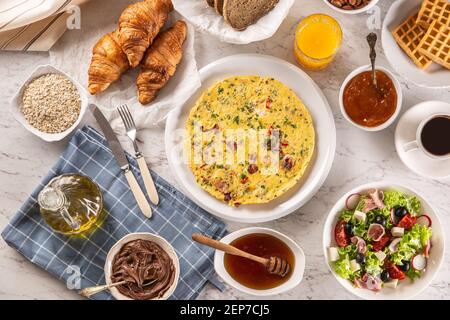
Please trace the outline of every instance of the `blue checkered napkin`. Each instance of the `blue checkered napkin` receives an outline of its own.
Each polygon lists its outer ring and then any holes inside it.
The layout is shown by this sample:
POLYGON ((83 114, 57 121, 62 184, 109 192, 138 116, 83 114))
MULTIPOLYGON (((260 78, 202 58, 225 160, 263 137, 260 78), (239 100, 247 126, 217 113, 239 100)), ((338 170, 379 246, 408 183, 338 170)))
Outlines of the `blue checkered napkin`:
MULTIPOLYGON (((173 245, 179 257, 181 270, 180 279, 176 290, 171 299, 195 299, 208 280, 216 284, 213 266, 213 249, 192 243, 191 233, 198 232, 217 238, 222 237, 226 232, 224 224, 197 206, 180 192, 154 173, 152 173, 160 198, 160 204, 156 207, 152 206, 154 216, 150 219, 145 218, 139 209, 126 181, 105 140, 98 132, 89 127, 84 127, 73 136, 67 148, 50 172, 23 205, 3 231, 2 236, 8 244, 17 250, 32 262, 46 270, 56 277, 67 283, 69 287, 77 284, 80 279, 76 271, 80 271, 82 288, 105 283, 104 274, 104 267, 106 256, 110 248, 122 237, 133 232, 149 232, 161 235, 173 245), (69 237, 53 232, 41 217, 36 199, 39 192, 53 177, 64 173, 80 173, 91 177, 101 188, 104 198, 104 207, 109 213, 101 227, 91 234, 84 237, 69 237)), ((145 189, 135 159, 128 156, 133 172, 144 191, 145 189)), ((96 299, 113 299, 109 292, 105 291, 92 297, 96 299)))

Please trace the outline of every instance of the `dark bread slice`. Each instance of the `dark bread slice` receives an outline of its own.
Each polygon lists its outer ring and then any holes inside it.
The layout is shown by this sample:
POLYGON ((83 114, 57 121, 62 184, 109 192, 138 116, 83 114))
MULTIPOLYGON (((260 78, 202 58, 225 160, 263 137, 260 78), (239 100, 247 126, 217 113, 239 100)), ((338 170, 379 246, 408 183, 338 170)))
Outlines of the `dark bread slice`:
POLYGON ((206 1, 210 7, 214 7, 214 0, 206 0, 206 1))
POLYGON ((244 30, 250 25, 254 24, 258 20, 265 15, 275 7, 280 0, 224 0, 223 9, 223 15, 225 19, 234 29, 239 30, 244 30))
POLYGON ((224 0, 214 0, 214 7, 217 13, 221 15, 223 15, 223 12, 224 0))

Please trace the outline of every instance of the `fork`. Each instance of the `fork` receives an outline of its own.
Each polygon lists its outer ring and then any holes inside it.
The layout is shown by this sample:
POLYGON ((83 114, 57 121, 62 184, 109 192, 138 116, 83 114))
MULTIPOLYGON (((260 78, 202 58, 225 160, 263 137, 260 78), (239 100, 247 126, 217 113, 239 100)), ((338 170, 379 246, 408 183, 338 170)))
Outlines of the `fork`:
POLYGON ((132 116, 127 105, 125 104, 118 107, 118 111, 121 118, 125 126, 126 131, 127 135, 132 142, 135 152, 135 157, 136 159, 143 178, 145 187, 151 201, 156 206, 159 202, 159 197, 148 167, 144 158, 138 147, 136 140, 137 130, 132 116))

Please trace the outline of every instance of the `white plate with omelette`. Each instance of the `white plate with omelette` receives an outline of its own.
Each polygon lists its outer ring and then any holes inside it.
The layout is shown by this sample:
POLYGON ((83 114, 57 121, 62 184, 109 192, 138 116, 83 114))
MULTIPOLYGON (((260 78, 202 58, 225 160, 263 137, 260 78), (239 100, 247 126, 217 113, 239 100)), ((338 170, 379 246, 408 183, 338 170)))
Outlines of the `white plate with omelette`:
POLYGON ((200 71, 202 86, 182 105, 171 111, 167 119, 165 135, 166 151, 170 167, 186 195, 204 209, 221 218, 237 222, 256 223, 274 220, 291 213, 307 202, 318 190, 328 175, 334 158, 336 143, 336 132, 333 116, 327 101, 321 91, 308 75, 295 66, 274 57, 252 54, 228 56, 212 63, 200 71))

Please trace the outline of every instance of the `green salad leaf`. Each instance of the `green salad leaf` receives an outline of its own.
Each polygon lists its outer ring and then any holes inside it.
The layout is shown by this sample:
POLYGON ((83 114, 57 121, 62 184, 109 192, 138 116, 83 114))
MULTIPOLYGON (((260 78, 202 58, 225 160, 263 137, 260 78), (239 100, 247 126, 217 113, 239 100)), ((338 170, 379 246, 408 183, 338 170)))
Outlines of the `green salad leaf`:
POLYGON ((357 253, 357 249, 356 245, 352 244, 342 247, 338 248, 339 255, 342 257, 348 256, 350 259, 351 260, 355 258, 356 258, 357 253))
POLYGON ((412 280, 417 279, 415 278, 420 278, 422 274, 422 271, 416 270, 414 268, 410 268, 406 273, 406 276, 412 280))
POLYGON ((367 249, 365 256, 366 258, 365 268, 366 272, 374 276, 376 276, 382 273, 383 271, 382 264, 383 266, 383 261, 380 261, 377 256, 376 256, 374 251, 372 251, 372 246, 368 244, 367 249))
POLYGON ((399 265, 402 264, 402 260, 410 260, 418 251, 423 249, 427 244, 429 239, 431 238, 432 232, 431 228, 421 225, 415 224, 410 231, 406 231, 401 240, 399 244, 397 252, 396 252, 391 255, 391 259, 394 263, 399 265))
POLYGON ((399 191, 385 191, 384 194, 384 204, 389 211, 392 208, 401 207, 405 207, 412 216, 416 216, 419 212, 421 206, 420 201, 417 197, 413 196, 410 197, 399 191))
POLYGON ((354 213, 354 211, 352 210, 345 210, 341 212, 340 219, 345 220, 347 222, 351 221, 353 217, 354 213))
POLYGON ((335 272, 341 277, 345 279, 349 279, 351 280, 355 278, 356 277, 356 273, 351 271, 350 265, 350 261, 354 259, 355 258, 357 253, 357 249, 355 245, 351 244, 347 246, 342 248, 338 248, 339 256, 340 254, 340 258, 337 262, 336 260, 334 267, 335 267, 335 272))

